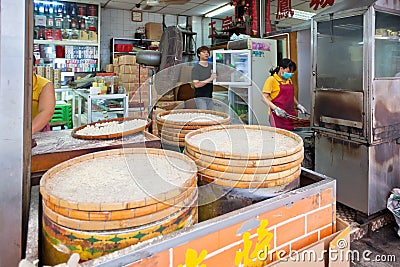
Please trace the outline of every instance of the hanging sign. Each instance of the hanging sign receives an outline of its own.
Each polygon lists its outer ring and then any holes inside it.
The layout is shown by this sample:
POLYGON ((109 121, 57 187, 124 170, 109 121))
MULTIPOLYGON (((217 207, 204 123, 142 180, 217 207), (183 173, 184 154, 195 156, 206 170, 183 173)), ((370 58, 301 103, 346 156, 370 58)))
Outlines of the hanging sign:
POLYGON ((290 16, 291 18, 294 14, 294 10, 293 12, 291 5, 291 0, 279 0, 278 3, 277 11, 276 15, 276 19, 287 18, 290 16))
POLYGON ((328 5, 332 6, 334 4, 335 0, 311 0, 310 4, 310 8, 314 8, 312 9, 317 10, 321 5, 321 8, 325 8, 328 5))

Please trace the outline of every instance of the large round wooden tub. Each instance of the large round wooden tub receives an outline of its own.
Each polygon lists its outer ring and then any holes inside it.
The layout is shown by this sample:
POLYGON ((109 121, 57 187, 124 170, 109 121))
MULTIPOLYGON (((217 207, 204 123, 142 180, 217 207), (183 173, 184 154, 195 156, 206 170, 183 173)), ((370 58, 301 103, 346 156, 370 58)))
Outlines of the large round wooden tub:
POLYGON ((198 129, 210 126, 219 125, 230 125, 230 118, 228 114, 221 112, 209 110, 187 109, 177 109, 175 110, 167 111, 157 114, 156 121, 159 136, 160 136, 163 143, 169 145, 183 147, 185 143, 185 138, 186 134, 198 129))
POLYGON ((185 154, 195 161, 198 167, 199 178, 206 182, 230 188, 236 188, 238 192, 247 192, 249 188, 256 194, 271 196, 290 190, 299 186, 299 180, 303 156, 303 140, 297 135, 288 131, 267 126, 243 125, 222 125, 195 130, 185 136, 185 154))
POLYGON ((79 253, 81 260, 89 260, 148 239, 194 224, 197 220, 197 167, 191 159, 181 153, 157 149, 133 148, 103 151, 78 157, 62 163, 54 167, 44 174, 41 180, 40 187, 43 206, 43 246, 44 264, 55 265, 66 261, 72 253, 79 253))

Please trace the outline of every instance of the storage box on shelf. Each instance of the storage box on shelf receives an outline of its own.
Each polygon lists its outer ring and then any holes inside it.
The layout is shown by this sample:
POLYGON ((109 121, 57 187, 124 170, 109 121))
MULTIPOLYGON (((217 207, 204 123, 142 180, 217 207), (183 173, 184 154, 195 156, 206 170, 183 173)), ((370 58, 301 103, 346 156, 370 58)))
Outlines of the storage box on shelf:
MULTIPOLYGON (((135 55, 137 51, 142 50, 153 49, 157 49, 159 42, 159 38, 155 39, 147 39, 125 38, 111 38, 110 43, 111 52, 110 55, 110 62, 116 65, 115 59, 119 59, 117 58, 124 55, 135 55)), ((134 64, 133 62, 128 64, 134 64)), ((119 63, 122 64, 124 63, 119 63)))
POLYGON ((161 23, 149 22, 145 24, 145 28, 146 36, 148 39, 157 39, 157 40, 161 39, 162 32, 162 25, 161 23))

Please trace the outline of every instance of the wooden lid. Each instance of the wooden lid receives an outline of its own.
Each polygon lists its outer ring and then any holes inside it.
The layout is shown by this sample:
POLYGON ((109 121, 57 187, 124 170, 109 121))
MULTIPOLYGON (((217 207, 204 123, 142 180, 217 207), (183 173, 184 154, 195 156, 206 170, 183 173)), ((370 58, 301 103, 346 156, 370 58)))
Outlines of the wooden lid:
POLYGON ((113 119, 95 122, 89 124, 83 125, 79 127, 74 129, 71 134, 74 138, 90 140, 97 139, 111 139, 118 138, 136 133, 144 130, 149 127, 151 123, 151 119, 135 118, 117 118, 113 119), (112 122, 116 122, 122 124, 129 121, 139 121, 138 126, 133 128, 127 126, 127 127, 120 132, 107 134, 100 134, 91 135, 83 134, 79 131, 89 128, 87 127, 93 127, 97 129, 102 127, 103 124, 104 128, 112 122))
POLYGON ((185 140, 185 146, 194 151, 208 155, 222 158, 245 159, 266 159, 291 155, 303 149, 303 141, 300 136, 288 131, 281 129, 266 126, 250 125, 220 125, 218 126, 213 126, 196 130, 186 135, 185 140))
POLYGON ((126 148, 122 149, 108 150, 89 154, 71 159, 53 167, 44 174, 40 182, 40 189, 43 199, 57 206, 77 210, 98 211, 123 210, 146 206, 154 203, 161 202, 180 195, 196 183, 197 167, 193 161, 185 155, 172 151, 148 148, 126 148))
POLYGON ((224 124, 228 122, 228 124, 230 119, 228 114, 221 112, 210 110, 186 109, 176 109, 159 113, 156 117, 156 121, 160 123, 166 123, 170 125, 183 126, 206 126, 224 124))

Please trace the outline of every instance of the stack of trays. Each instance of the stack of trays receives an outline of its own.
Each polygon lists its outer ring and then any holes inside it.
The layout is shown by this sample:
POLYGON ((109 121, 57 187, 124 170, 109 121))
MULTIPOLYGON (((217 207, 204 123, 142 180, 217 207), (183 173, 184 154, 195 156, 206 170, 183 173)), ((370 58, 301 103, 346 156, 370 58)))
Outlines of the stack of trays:
POLYGON ((44 174, 41 180, 40 187, 43 202, 43 249, 45 257, 44 263, 48 265, 55 265, 66 261, 72 253, 79 253, 82 260, 89 260, 148 239, 189 226, 197 222, 197 168, 193 161, 181 153, 157 149, 133 148, 103 151, 78 157, 62 163, 54 167, 44 174))
POLYGON ((200 129, 187 134, 185 138, 185 154, 195 161, 198 167, 199 179, 206 182, 229 188, 233 188, 257 190, 267 198, 298 187, 302 161, 304 156, 302 139, 297 135, 288 131, 267 126, 243 125, 229 125, 227 126, 217 126, 200 129))
POLYGON ((178 109, 176 110, 167 111, 157 114, 156 121, 159 136, 161 137, 163 143, 171 145, 176 145, 182 147, 185 145, 185 136, 192 131, 202 128, 217 125, 230 125, 230 120, 229 115, 225 113, 209 110, 185 109, 178 109))

